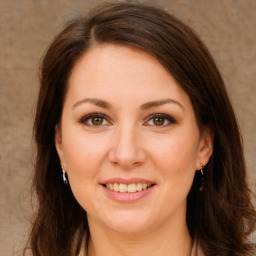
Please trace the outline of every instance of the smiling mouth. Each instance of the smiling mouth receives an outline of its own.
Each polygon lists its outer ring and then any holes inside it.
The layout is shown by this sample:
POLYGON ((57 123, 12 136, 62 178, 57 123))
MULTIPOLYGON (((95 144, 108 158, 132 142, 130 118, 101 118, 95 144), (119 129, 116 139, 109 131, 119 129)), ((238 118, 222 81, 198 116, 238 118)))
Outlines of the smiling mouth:
POLYGON ((110 190, 113 191, 123 193, 135 193, 144 190, 148 189, 150 187, 154 186, 154 184, 140 183, 125 184, 119 183, 110 183, 102 185, 104 186, 110 190))

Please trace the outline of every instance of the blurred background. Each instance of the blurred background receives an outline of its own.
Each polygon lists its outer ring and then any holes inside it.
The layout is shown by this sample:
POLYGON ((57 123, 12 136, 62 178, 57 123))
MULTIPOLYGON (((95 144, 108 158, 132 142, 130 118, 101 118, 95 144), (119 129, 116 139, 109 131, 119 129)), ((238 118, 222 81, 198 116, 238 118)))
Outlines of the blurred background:
MULTIPOLYGON (((31 203, 30 189, 33 167, 33 153, 32 126, 38 88, 38 69, 41 57, 54 36, 60 31, 65 23, 72 18, 85 13, 91 8, 104 1, 95 0, 0 0, 0 137, 0 256, 19 255, 25 244, 29 230, 32 210, 31 203)), ((188 24, 202 39, 210 50, 222 74, 235 109, 244 139, 245 154, 249 175, 249 181, 252 185, 256 176, 256 51, 256 0, 159 0, 157 1, 145 1, 162 7, 188 24)))

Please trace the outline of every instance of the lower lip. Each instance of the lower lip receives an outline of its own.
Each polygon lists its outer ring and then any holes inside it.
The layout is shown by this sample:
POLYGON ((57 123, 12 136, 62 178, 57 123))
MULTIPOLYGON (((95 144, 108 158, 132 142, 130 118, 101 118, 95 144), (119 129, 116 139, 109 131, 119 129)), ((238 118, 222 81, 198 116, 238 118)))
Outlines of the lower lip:
POLYGON ((114 201, 125 202, 134 202, 139 200, 145 197, 149 194, 151 193, 155 186, 155 185, 152 186, 144 190, 136 192, 129 192, 125 193, 117 192, 111 190, 102 185, 103 188, 106 193, 110 198, 116 200, 114 201))

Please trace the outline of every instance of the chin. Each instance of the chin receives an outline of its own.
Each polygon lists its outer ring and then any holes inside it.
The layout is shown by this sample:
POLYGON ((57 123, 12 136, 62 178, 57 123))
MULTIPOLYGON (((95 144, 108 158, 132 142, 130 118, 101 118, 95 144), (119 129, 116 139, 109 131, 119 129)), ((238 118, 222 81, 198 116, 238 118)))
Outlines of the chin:
POLYGON ((150 229, 151 224, 150 226, 151 221, 144 215, 137 212, 121 213, 119 212, 113 216, 108 218, 108 220, 105 220, 105 225, 112 230, 119 233, 128 234, 136 234, 145 232, 150 229))

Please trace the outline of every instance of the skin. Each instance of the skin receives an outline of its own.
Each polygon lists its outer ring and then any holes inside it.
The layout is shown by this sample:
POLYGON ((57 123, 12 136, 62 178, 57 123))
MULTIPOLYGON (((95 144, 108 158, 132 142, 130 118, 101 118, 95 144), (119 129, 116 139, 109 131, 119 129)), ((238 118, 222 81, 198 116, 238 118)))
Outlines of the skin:
POLYGON ((74 67, 68 83, 68 90, 64 104, 61 122, 56 129, 56 147, 62 164, 67 172, 71 188, 75 197, 79 203, 87 212, 90 231, 89 255, 164 255, 186 256, 191 254, 191 240, 186 223, 186 199, 194 178, 195 171, 201 169, 200 163, 207 164, 212 152, 213 135, 207 127, 200 133, 189 97, 156 59, 142 50, 125 46, 107 44, 102 46, 95 46, 82 56, 74 67), (155 185, 145 197, 133 202, 120 202, 109 197, 102 185, 104 181, 113 178, 140 178, 149 180, 155 185), (94 113, 101 113, 100 119, 93 119, 87 116, 94 113))

